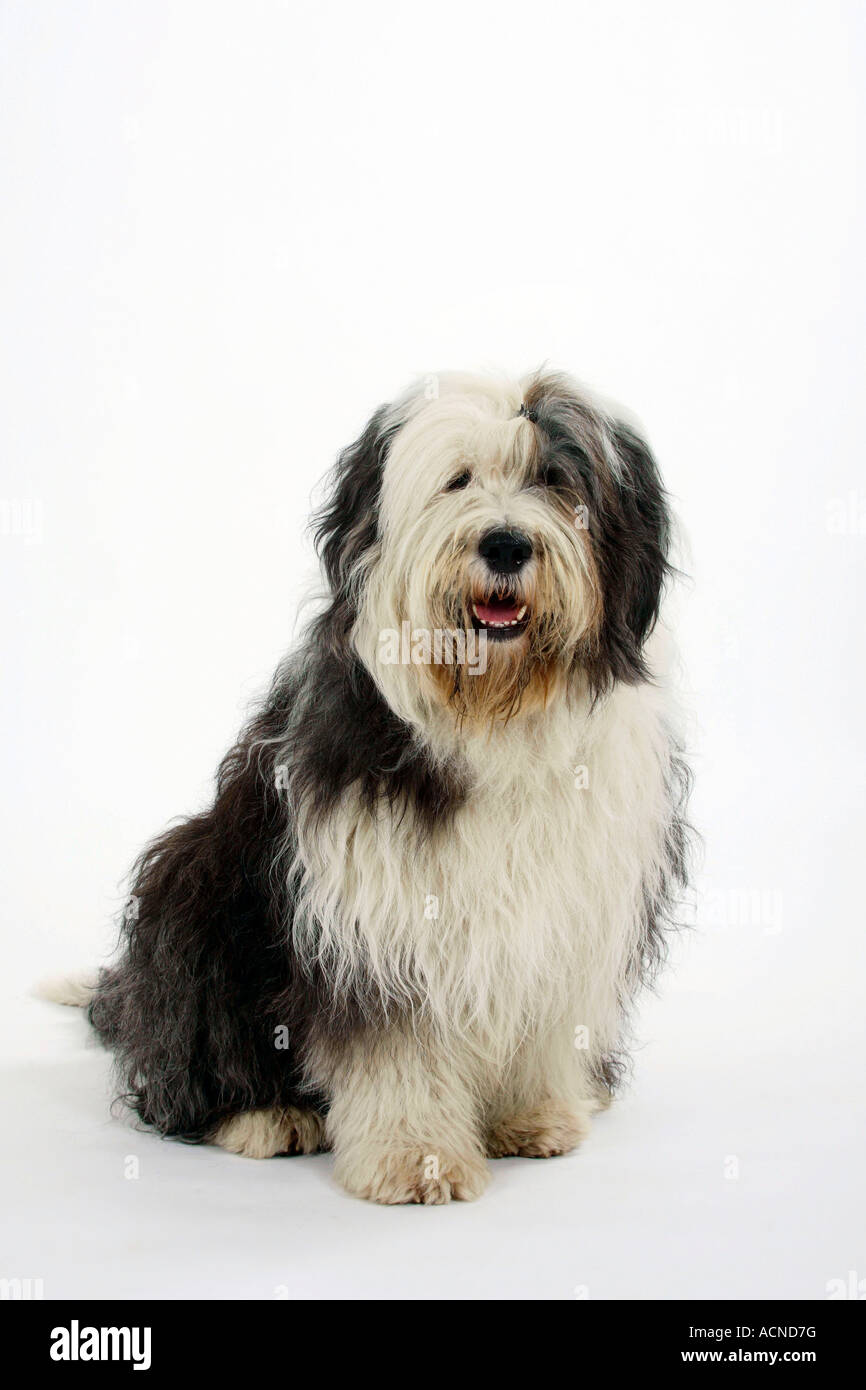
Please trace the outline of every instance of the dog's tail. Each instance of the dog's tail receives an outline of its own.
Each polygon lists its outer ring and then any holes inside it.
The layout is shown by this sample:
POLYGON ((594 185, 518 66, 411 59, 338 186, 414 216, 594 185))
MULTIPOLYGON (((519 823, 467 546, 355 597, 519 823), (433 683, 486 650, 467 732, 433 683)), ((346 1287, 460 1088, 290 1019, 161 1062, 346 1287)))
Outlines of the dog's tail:
POLYGON ((85 1008, 89 1005, 97 986, 97 973, 94 971, 51 977, 42 980, 34 987, 34 994, 41 999, 66 1006, 85 1008))

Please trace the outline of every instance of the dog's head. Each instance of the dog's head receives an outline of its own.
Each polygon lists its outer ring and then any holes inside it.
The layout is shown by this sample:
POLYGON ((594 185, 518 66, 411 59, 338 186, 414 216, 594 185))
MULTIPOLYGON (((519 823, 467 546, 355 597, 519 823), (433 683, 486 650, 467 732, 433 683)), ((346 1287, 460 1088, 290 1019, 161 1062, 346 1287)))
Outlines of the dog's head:
POLYGON ((494 721, 540 706, 576 685, 596 694, 615 680, 634 681, 646 675, 642 647, 655 621, 668 566, 669 517, 656 465, 646 445, 634 431, 613 419, 566 377, 540 374, 522 383, 453 376, 438 378, 374 415, 361 438, 338 461, 330 500, 318 519, 317 537, 334 599, 334 620, 397 711, 413 719, 431 703, 453 709, 459 717, 494 721))

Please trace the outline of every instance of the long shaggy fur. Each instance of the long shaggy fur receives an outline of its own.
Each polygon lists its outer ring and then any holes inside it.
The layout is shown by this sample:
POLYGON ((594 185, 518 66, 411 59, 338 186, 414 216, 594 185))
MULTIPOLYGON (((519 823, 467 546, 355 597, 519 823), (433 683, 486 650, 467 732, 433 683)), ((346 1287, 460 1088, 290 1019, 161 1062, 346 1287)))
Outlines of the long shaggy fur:
POLYGON ((478 1195, 486 1181, 485 1154, 561 1152, 577 1143, 618 1078, 628 1006, 659 965, 678 889, 687 877, 686 773, 664 690, 652 675, 650 639, 669 569, 670 520, 656 465, 644 442, 565 378, 545 374, 522 382, 442 377, 435 400, 418 390, 379 411, 337 464, 316 528, 329 599, 278 674, 267 700, 220 767, 212 808, 168 830, 145 851, 134 869, 118 962, 102 972, 89 1009, 92 1024, 115 1053, 124 1095, 142 1120, 163 1133, 258 1155, 333 1146, 341 1179, 351 1191, 381 1201, 438 1201, 478 1195), (378 643, 387 628, 472 629, 478 604, 494 591, 529 613, 510 640, 489 640, 487 671, 473 675, 464 667, 382 663, 378 643), (481 537, 502 526, 531 539, 532 557, 517 573, 493 574, 478 550, 481 537))

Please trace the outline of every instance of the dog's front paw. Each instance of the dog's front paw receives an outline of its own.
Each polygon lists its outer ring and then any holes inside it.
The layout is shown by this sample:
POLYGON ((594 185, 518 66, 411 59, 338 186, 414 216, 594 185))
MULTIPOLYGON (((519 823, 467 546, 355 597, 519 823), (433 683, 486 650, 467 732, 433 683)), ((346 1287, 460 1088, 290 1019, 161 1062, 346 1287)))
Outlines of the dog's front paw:
POLYGON ((382 1204, 415 1204, 436 1205, 455 1200, 470 1201, 479 1197, 486 1187, 490 1174, 481 1154, 459 1157, 440 1153, 417 1146, 385 1150, 362 1161, 349 1155, 337 1162, 336 1177, 353 1195, 382 1204))
POLYGON ((504 1117, 495 1124, 488 1135, 487 1155, 494 1158, 509 1156, 548 1157, 564 1154, 574 1149, 588 1134, 590 1126, 588 1115, 551 1102, 540 1104, 527 1110, 504 1117))
POLYGON ((288 1107, 284 1109, 264 1109, 240 1113, 223 1122, 212 1138, 213 1143, 233 1153, 259 1159, 292 1153, 313 1153, 324 1146, 324 1125, 321 1116, 315 1111, 288 1107))

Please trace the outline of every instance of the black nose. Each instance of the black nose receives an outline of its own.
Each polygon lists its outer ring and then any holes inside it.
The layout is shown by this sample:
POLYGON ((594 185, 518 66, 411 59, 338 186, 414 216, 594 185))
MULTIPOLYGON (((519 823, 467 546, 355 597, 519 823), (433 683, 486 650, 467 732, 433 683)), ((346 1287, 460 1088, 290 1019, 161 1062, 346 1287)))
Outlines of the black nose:
POLYGON ((483 536, 479 544, 479 553, 491 569, 502 574, 516 573, 532 555, 532 545, 528 537, 519 532, 506 530, 494 530, 483 536))

